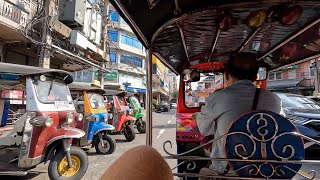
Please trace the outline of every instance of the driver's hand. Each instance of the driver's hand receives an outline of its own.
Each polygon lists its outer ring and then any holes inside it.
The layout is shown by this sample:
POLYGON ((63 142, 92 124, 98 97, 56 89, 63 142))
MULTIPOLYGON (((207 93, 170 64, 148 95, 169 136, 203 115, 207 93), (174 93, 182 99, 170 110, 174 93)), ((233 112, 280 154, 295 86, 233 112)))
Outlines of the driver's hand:
POLYGON ((196 120, 196 117, 198 113, 194 113, 192 116, 193 119, 196 120))

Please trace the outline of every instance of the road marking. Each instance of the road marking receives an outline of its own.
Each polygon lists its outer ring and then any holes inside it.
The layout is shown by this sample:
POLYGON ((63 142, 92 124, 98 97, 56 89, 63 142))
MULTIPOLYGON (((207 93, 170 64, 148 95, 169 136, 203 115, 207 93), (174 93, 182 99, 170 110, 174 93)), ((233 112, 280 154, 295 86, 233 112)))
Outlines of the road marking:
POLYGON ((169 119, 167 123, 170 124, 171 123, 171 119, 170 121, 169 119))
POLYGON ((160 138, 160 136, 164 133, 165 129, 161 129, 156 138, 158 138, 156 139, 160 138))

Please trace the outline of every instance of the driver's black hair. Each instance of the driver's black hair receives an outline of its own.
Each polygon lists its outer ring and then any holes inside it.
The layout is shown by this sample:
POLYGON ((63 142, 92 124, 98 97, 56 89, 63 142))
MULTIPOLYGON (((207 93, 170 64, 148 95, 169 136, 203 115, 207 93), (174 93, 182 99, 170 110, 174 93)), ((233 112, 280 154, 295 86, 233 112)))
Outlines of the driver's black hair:
POLYGON ((255 54, 247 52, 243 52, 232 56, 225 66, 225 73, 230 75, 235 78, 239 80, 243 80, 245 79, 253 81, 255 81, 257 77, 257 75, 259 68, 259 64, 257 60, 257 56, 255 54))

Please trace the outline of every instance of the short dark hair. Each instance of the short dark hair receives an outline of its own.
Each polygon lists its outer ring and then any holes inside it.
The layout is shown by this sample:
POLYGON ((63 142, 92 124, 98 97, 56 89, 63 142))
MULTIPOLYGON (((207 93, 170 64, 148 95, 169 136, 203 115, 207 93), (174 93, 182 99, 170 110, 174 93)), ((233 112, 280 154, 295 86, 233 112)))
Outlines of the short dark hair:
POLYGON ((239 80, 247 79, 255 82, 259 68, 259 64, 257 60, 257 56, 255 54, 247 52, 243 52, 235 55, 231 57, 229 61, 226 63, 225 68, 225 73, 230 75, 235 78, 239 80))

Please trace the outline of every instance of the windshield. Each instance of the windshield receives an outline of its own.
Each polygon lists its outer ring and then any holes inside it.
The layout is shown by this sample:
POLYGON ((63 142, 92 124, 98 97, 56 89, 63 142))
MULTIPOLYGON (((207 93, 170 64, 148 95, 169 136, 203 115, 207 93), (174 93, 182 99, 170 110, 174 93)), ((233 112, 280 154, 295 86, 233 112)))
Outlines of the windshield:
POLYGON ((282 100, 282 104, 283 108, 295 108, 312 109, 320 109, 320 108, 319 104, 312 100, 306 97, 298 96, 294 96, 278 94, 278 95, 281 99, 282 100))
POLYGON ((205 101, 211 93, 219 89, 223 88, 223 75, 210 75, 209 73, 203 74, 205 73, 201 73, 200 76, 200 81, 196 82, 185 82, 184 90, 185 94, 184 93, 185 105, 188 107, 199 107, 205 104, 205 101))
POLYGON ((140 104, 137 98, 135 97, 130 97, 134 105, 135 106, 140 107, 140 104))
POLYGON ((88 97, 90 104, 91 108, 95 109, 102 108, 102 107, 105 108, 104 99, 105 98, 101 95, 97 93, 88 93, 88 97))
POLYGON ((72 100, 69 89, 65 83, 61 80, 55 79, 51 81, 50 80, 46 81, 42 81, 35 79, 34 79, 33 83, 35 87, 38 98, 40 102, 45 103, 51 103, 59 101, 70 102, 72 102, 72 100))

